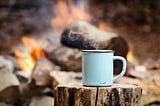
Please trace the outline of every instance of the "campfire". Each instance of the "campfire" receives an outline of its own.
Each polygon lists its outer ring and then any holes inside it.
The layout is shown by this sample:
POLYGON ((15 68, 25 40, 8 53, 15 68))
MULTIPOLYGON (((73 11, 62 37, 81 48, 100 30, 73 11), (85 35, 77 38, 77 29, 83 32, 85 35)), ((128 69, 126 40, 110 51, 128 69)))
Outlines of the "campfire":
POLYGON ((135 61, 133 55, 131 51, 128 52, 126 57, 129 62, 134 63, 135 61))
POLYGON ((134 57, 132 52, 130 50, 127 54, 126 59, 127 57, 128 63, 129 64, 131 69, 137 71, 146 71, 147 65, 145 63, 141 64, 138 63, 138 62, 134 57))
MULTIPOLYGON (((101 50, 114 50, 115 55, 123 56, 127 61, 127 73, 125 77, 117 83, 128 83, 141 85, 143 89, 143 94, 142 101, 143 105, 154 104, 158 104, 160 100, 159 84, 160 66, 160 58, 158 54, 159 47, 156 47, 160 41, 156 35, 156 29, 154 30, 152 21, 157 18, 151 16, 157 16, 153 14, 149 17, 152 11, 146 10, 144 13, 148 18, 144 20, 152 19, 148 22, 139 22, 145 17, 140 15, 143 14, 137 8, 129 7, 132 3, 127 5, 121 1, 117 1, 117 10, 112 3, 102 3, 102 1, 87 1, 65 0, 47 1, 43 0, 28 3, 28 1, 22 1, 20 4, 17 0, 13 6, 13 12, 9 12, 4 9, 4 19, 0 25, 0 79, 0 105, 27 106, 38 106, 33 104, 39 103, 43 106, 49 106, 49 104, 54 104, 53 101, 55 94, 53 92, 57 85, 61 84, 78 83, 82 84, 82 56, 81 49, 92 50, 98 49, 101 50), (5 12, 9 15, 5 16, 5 12), (120 16, 124 13, 124 17, 120 16), (140 25, 144 23, 146 25, 140 25), (152 98, 149 101, 148 98, 152 98), (138 26, 133 26, 135 24, 138 26)), ((122 67, 122 63, 116 60, 114 64, 115 73, 118 74, 122 67)), ((0 1, 0 8, 6 5, 0 1)))
POLYGON ((131 69, 137 71, 145 71, 150 70, 156 68, 156 66, 154 66, 153 61, 152 59, 148 59, 140 63, 139 63, 138 59, 137 59, 134 57, 132 52, 130 50, 127 54, 126 59, 127 57, 128 63, 129 64, 131 69))
POLYGON ((23 49, 25 50, 15 50, 15 57, 17 60, 19 64, 21 69, 23 70, 21 71, 31 71, 36 63, 41 57, 45 57, 45 54, 40 46, 41 45, 37 43, 39 42, 37 41, 32 38, 26 37, 22 37, 22 40, 24 48, 23 49))

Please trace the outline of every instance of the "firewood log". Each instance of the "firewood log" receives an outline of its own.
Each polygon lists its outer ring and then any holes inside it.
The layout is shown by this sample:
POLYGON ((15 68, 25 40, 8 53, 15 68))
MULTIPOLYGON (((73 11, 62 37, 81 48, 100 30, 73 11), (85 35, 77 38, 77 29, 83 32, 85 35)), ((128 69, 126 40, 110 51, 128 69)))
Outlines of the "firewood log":
POLYGON ((78 20, 73 22, 66 28, 62 34, 61 39, 61 43, 64 45, 75 48, 84 49, 111 49, 115 51, 116 55, 120 55, 125 57, 127 53, 129 48, 127 43, 123 38, 112 32, 107 32, 100 30, 94 26, 84 21, 78 20))

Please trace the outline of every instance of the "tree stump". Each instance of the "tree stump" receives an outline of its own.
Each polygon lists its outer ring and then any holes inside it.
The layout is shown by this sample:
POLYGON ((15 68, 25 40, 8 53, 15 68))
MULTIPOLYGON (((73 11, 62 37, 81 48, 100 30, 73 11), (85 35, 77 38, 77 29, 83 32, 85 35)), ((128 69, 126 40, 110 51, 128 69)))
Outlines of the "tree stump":
POLYGON ((56 87, 55 92, 55 106, 139 106, 141 105, 140 98, 141 100, 142 91, 141 87, 136 85, 126 84, 114 84, 113 86, 109 87, 85 87, 81 85, 77 85, 71 84, 69 85, 60 85, 56 87))

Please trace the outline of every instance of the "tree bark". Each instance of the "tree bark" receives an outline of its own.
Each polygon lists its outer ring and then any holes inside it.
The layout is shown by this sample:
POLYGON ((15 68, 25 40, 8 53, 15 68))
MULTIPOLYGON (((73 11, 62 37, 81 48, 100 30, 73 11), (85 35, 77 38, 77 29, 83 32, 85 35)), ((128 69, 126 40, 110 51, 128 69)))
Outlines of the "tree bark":
POLYGON ((113 86, 109 87, 85 87, 81 85, 59 85, 55 90, 55 106, 141 106, 140 101, 142 93, 142 90, 140 86, 128 84, 114 84, 113 86))

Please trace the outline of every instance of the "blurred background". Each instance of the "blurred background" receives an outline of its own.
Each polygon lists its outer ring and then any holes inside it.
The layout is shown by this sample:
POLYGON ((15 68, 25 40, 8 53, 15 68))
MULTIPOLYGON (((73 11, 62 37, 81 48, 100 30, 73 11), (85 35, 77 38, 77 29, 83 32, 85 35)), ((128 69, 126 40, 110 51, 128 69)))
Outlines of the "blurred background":
POLYGON ((74 1, 66 0, 56 0, 58 1, 52 0, 38 0, 34 1, 26 0, 2 0, 0 3, 0 8, 1 13, 0 18, 1 23, 0 25, 1 49, 1 53, 5 52, 12 44, 17 42, 13 39, 17 39, 25 35, 29 36, 32 34, 39 36, 41 35, 33 33, 42 33, 52 29, 54 35, 60 35, 66 26, 73 21, 77 19, 83 19, 98 27, 103 30, 112 30, 117 33, 125 39, 128 43, 133 54, 144 61, 150 58, 154 60, 158 59, 160 55, 158 54, 159 48, 159 30, 159 4, 160 6, 159 0, 149 1, 151 0, 142 1, 144 0, 123 1, 111 0, 113 1, 107 0, 108 1, 102 0, 72 0, 74 1), (8 43, 4 45, 3 41, 8 43))
MULTIPOLYGON (((1 0, 0 3, 0 70, 3 70, 4 67, 13 71, 11 71, 17 79, 16 82, 17 89, 16 90, 17 94, 24 99, 18 97, 13 99, 13 95, 9 95, 9 97, 2 99, 7 91, 6 88, 14 85, 15 83, 0 90, 0 102, 4 104, 9 104, 18 106, 25 105, 32 105, 32 101, 37 100, 35 97, 37 94, 41 94, 49 96, 48 100, 52 99, 54 96, 52 89, 56 86, 52 82, 54 81, 49 74, 54 70, 57 70, 61 72, 66 72, 70 73, 70 71, 77 73, 81 73, 81 49, 97 49, 97 44, 99 49, 112 49, 115 51, 115 55, 120 55, 126 58, 128 62, 126 77, 132 80, 125 79, 126 83, 133 83, 141 85, 144 90, 142 100, 142 104, 146 106, 155 105, 160 105, 160 94, 159 90, 160 84, 160 14, 160 0, 33 0, 1 0), (89 37, 88 35, 75 32, 73 31, 80 31, 91 34, 96 38, 89 37), (40 90, 33 94, 33 86, 40 90), (79 22, 73 25, 78 20, 83 20, 84 25, 79 22), (103 40, 99 41, 95 40, 102 36, 103 40), (42 88, 49 89, 45 94, 42 88), (103 38, 103 32, 111 38, 104 36, 103 38), (22 86, 22 82, 25 83, 25 87, 20 87, 22 86), (94 36, 93 30, 97 31, 94 36), (23 89, 20 93, 19 88, 23 89), (112 34, 117 35, 114 38, 112 34), (69 28, 72 24, 73 28, 69 28), (28 92, 28 95, 23 92, 28 92), (43 80, 39 79, 43 77, 43 80), (34 85, 32 80, 34 80, 34 85)), ((115 64, 115 75, 121 70, 121 64, 118 60, 115 64)), ((0 71, 0 74, 10 79, 7 74, 3 75, 3 71, 0 71)), ((77 76, 78 80, 81 80, 81 76, 77 76)), ((3 79, 0 79, 3 83, 3 79)), ((77 80, 76 78, 71 80, 77 80)))

